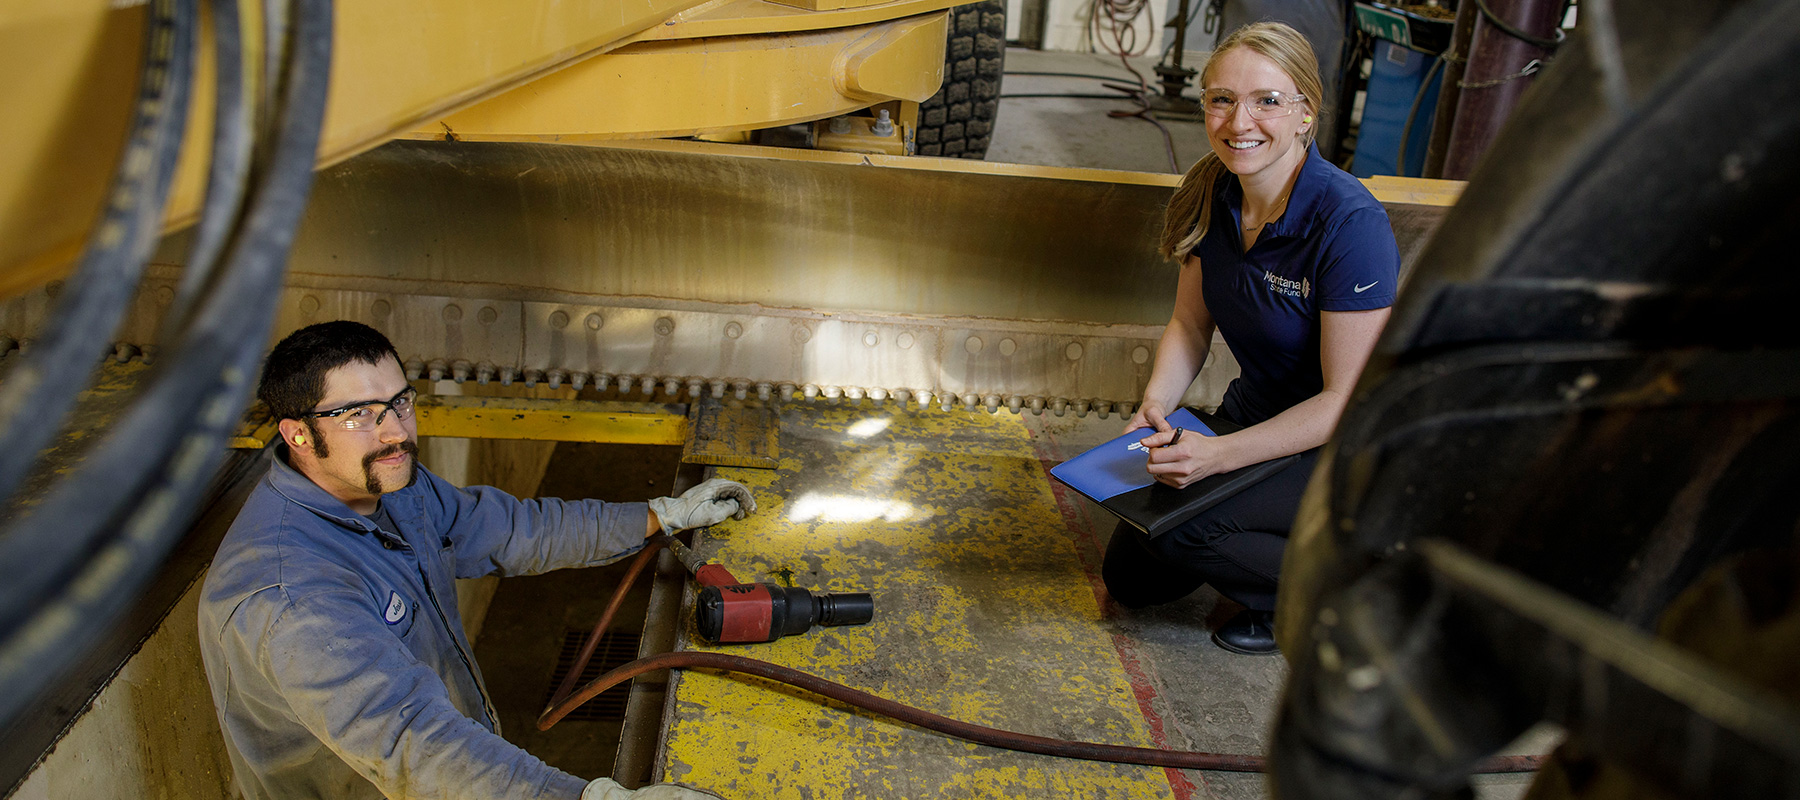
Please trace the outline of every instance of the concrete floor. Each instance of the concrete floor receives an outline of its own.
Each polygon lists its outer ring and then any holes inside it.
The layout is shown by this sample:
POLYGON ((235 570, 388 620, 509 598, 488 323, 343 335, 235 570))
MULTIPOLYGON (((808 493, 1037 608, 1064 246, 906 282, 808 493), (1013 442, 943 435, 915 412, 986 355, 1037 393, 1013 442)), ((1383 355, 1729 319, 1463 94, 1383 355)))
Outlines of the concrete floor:
MULTIPOLYGON (((1171 173, 1167 145, 1157 126, 1140 118, 1109 118, 1108 111, 1136 111, 1138 104, 1105 87, 1105 83, 1137 84, 1118 58, 1096 54, 1060 53, 1011 48, 1006 53, 1007 74, 1003 79, 1001 104, 987 160, 1045 166, 1061 166, 1171 173), (1012 94, 1115 94, 1120 99, 1096 99, 1061 97, 1016 97, 1012 94), (1061 72, 1107 76, 1109 82, 1090 78, 1023 75, 1019 72, 1061 72)), ((1184 171, 1207 150, 1205 127, 1200 121, 1168 119, 1160 121, 1169 130, 1179 170, 1184 171)), ((1132 59, 1133 66, 1148 80, 1154 82, 1153 59, 1132 59)))

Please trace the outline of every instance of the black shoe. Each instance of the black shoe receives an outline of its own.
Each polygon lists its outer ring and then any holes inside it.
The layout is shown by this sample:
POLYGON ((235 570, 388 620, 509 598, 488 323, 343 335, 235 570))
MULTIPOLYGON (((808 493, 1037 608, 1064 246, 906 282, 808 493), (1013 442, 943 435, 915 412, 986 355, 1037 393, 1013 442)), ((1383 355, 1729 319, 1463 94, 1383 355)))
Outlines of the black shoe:
POLYGON ((1273 632, 1273 612, 1245 610, 1237 614, 1212 634, 1211 639, 1219 647, 1230 652, 1247 655, 1278 655, 1279 651, 1273 632))

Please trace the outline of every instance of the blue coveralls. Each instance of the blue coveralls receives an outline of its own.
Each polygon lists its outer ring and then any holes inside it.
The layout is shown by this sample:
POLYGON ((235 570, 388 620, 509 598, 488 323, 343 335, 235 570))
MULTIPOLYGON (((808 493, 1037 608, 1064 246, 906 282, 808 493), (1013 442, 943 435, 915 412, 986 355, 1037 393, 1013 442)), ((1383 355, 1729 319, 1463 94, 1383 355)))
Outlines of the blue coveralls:
POLYGON ((457 608, 454 578, 535 574, 558 568, 609 564, 643 547, 647 506, 594 501, 520 500, 492 487, 457 488, 420 466, 414 485, 383 496, 382 506, 400 530, 384 532, 285 463, 284 447, 226 534, 203 585, 199 608, 200 645, 217 713, 240 790, 246 798, 568 798, 580 795, 586 781, 553 768, 503 739, 457 608))

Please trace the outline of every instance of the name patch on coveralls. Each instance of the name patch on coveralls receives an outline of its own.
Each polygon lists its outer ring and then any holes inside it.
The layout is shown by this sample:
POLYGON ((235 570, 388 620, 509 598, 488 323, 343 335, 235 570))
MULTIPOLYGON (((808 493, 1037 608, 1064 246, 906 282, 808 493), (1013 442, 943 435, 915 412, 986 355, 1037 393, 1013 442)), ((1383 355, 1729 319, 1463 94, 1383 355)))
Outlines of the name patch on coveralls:
POLYGON ((404 618, 406 610, 406 604, 397 592, 391 592, 384 614, 384 618, 387 624, 392 625, 398 623, 404 618))

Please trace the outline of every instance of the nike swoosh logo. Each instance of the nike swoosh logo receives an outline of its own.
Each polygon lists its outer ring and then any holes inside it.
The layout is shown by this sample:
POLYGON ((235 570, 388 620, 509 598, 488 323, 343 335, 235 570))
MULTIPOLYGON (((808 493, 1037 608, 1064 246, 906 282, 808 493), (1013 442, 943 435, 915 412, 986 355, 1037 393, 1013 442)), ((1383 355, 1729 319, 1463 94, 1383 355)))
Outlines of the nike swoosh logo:
POLYGON ((1367 285, 1358 285, 1353 287, 1353 293, 1362 293, 1378 284, 1379 280, 1367 285))

